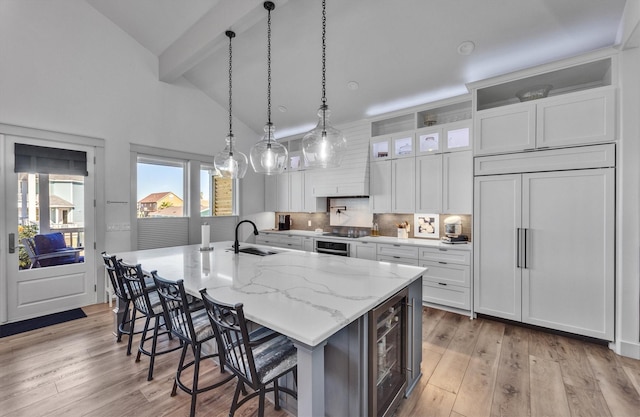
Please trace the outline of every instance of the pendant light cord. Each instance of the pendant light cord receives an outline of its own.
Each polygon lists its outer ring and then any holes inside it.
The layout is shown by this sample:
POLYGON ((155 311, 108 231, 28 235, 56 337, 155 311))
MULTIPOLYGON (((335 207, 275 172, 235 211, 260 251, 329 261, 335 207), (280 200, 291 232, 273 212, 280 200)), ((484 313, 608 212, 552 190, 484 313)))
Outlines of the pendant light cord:
POLYGON ((229 137, 233 136, 232 131, 232 38, 235 37, 235 33, 232 31, 227 31, 226 34, 229 38, 229 68, 228 72, 229 78, 229 133, 229 137))
POLYGON ((322 106, 323 132, 326 136, 325 127, 326 123, 325 116, 327 108, 326 89, 326 0, 323 0, 322 3, 322 106))
POLYGON ((271 139, 271 128, 272 124, 271 119, 271 11, 273 8, 273 4, 265 6, 268 12, 267 27, 267 63, 268 71, 267 84, 268 116, 268 142, 270 145, 271 139))

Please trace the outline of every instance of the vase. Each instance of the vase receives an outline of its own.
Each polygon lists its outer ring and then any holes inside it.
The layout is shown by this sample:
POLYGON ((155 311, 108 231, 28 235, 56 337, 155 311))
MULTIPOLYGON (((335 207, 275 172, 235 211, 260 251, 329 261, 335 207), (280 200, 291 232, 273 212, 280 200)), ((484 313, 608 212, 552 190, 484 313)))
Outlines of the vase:
POLYGON ((403 228, 398 228, 397 230, 398 238, 401 239, 407 239, 408 237, 408 233, 407 229, 403 228))

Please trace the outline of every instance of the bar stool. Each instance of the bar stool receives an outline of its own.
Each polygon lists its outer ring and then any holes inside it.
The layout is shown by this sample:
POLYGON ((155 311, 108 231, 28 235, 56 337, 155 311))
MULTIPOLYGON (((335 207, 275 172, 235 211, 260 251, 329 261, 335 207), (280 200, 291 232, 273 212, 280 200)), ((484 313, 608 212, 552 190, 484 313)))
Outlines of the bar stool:
POLYGON ((297 383, 297 352, 291 341, 283 335, 263 327, 249 334, 242 303, 233 305, 222 303, 215 300, 207 293, 206 289, 200 290, 207 314, 214 330, 222 345, 225 365, 238 377, 238 381, 230 411, 229 417, 233 417, 238 408, 252 398, 259 395, 259 402, 258 413, 259 417, 264 417, 265 392, 273 392, 275 409, 279 411, 279 391, 284 392, 297 399, 297 393, 293 390, 278 385, 278 379, 291 371, 297 383), (238 401, 240 392, 245 390, 245 384, 255 391, 238 401), (271 389, 266 387, 272 383, 271 389))
POLYGON ((131 350, 133 335, 135 332, 136 309, 131 309, 131 297, 130 297, 115 255, 110 255, 102 251, 102 257, 114 292, 118 300, 118 307, 124 306, 124 310, 117 328, 117 342, 120 342, 123 334, 128 335, 127 351, 127 355, 131 355, 131 350))
POLYGON ((154 285, 147 286, 146 278, 140 264, 133 265, 125 263, 119 260, 118 264, 126 285, 135 310, 140 313, 146 318, 141 337, 135 362, 139 362, 142 354, 149 356, 150 360, 147 381, 153 380, 153 369, 156 356, 175 351, 183 347, 182 339, 178 345, 158 351, 157 346, 158 336, 168 335, 168 339, 173 339, 172 335, 165 324, 164 319, 164 311, 159 297, 154 285), (152 334, 148 335, 152 319, 154 322, 152 334), (151 349, 147 350, 144 345, 150 340, 151 342, 151 349), (165 331, 160 331, 161 327, 165 327, 165 331))
POLYGON ((165 322, 172 334, 183 341, 183 347, 175 378, 171 395, 176 395, 177 387, 191 395, 190 417, 194 417, 195 413, 197 395, 220 386, 236 377, 233 373, 219 381, 204 387, 199 387, 198 383, 201 360, 219 357, 219 365, 221 373, 225 373, 224 355, 217 353, 202 356, 202 344, 216 338, 218 352, 222 352, 219 342, 210 323, 206 312, 203 307, 202 303, 194 303, 193 297, 188 297, 184 288, 183 280, 173 281, 158 276, 156 271, 151 271, 164 312, 165 322), (181 379, 182 373, 193 366, 193 380, 190 388, 181 379), (185 363, 186 353, 191 347, 195 360, 185 363))

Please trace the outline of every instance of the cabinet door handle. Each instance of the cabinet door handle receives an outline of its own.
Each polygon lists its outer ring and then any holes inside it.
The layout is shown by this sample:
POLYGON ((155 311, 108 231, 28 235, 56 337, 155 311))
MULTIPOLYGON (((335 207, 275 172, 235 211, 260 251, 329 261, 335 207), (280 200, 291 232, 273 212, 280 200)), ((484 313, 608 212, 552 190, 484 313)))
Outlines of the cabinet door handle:
POLYGON ((445 286, 447 286, 447 283, 445 283, 439 282, 438 285, 445 286))
POLYGON ((438 261, 439 264, 443 264, 446 265, 447 263, 448 262, 438 261))
POLYGON ((393 256, 394 259, 400 259, 400 257, 398 256, 393 256))

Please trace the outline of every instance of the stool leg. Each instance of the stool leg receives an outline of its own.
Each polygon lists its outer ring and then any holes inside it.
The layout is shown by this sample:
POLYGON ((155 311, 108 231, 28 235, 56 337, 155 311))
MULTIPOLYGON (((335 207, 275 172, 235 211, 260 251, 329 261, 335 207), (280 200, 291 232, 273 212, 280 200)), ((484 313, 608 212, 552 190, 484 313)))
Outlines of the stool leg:
POLYGON ((229 417, 233 417, 235 412, 237 408, 237 404, 241 390, 244 390, 244 385, 240 379, 238 379, 238 383, 237 383, 234 395, 229 414, 229 417))
POLYGON ((157 338, 160 325, 157 315, 154 320, 154 329, 152 339, 152 346, 151 351, 149 369, 147 381, 151 381, 153 378, 153 372, 156 352, 157 346, 157 338))
POLYGON ((196 400, 197 395, 200 360, 201 344, 196 342, 194 345, 194 369, 193 382, 191 396, 191 408, 190 415, 191 417, 195 416, 196 400))
POLYGON ((141 335, 138 352, 135 361, 138 362, 140 361, 141 354, 144 349, 144 344, 147 338, 148 327, 149 327, 150 322, 150 318, 151 317, 147 316, 145 322, 143 331, 141 335))
POLYGON ((136 312, 136 308, 132 309, 131 318, 129 329, 127 351, 127 356, 131 355, 131 350, 133 337, 135 330, 136 312))
POLYGON ((275 410, 280 410, 279 397, 278 381, 276 378, 273 382, 274 386, 274 392, 273 390, 274 396, 274 406, 275 410))
POLYGON ((189 344, 185 343, 184 342, 183 348, 181 353, 181 357, 179 362, 178 367, 171 394, 171 396, 175 396, 177 391, 177 382, 180 378, 184 362, 189 344))

